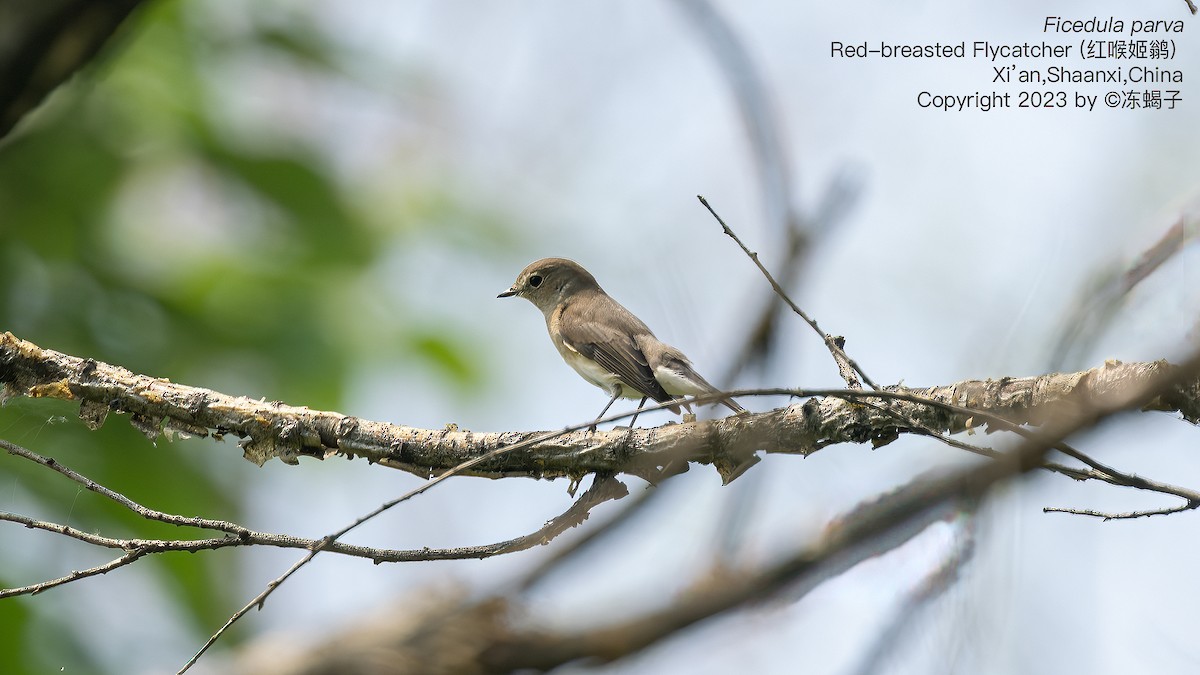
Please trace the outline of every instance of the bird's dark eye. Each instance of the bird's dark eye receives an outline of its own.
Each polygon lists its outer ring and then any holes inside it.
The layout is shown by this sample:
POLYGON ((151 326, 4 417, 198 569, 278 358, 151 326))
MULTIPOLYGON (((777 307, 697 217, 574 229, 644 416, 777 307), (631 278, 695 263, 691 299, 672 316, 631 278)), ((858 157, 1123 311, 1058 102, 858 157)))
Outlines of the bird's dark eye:
POLYGON ((536 288, 540 286, 543 281, 543 276, 535 274, 529 277, 528 282, 531 287, 536 288))

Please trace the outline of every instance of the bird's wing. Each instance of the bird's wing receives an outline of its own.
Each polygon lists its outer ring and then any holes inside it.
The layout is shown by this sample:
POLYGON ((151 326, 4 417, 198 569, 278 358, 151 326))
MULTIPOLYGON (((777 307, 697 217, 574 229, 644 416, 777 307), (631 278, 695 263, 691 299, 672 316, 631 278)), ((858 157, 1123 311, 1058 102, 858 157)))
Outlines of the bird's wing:
MULTIPOLYGON (((699 396, 718 393, 718 389, 705 380, 694 368, 688 358, 676 348, 666 344, 647 334, 634 339, 641 352, 647 357, 647 362, 659 383, 668 393, 678 396, 688 395, 699 396)), ((735 412, 745 412, 732 398, 726 398, 718 401, 735 412)))
MULTIPOLYGON (((571 311, 570 306, 561 313, 559 324, 560 335, 568 347, 616 375, 623 384, 659 402, 671 401, 675 398, 667 393, 655 378, 654 373, 648 364, 646 357, 635 342, 634 336, 608 322, 600 322, 585 314, 571 311)), ((629 317, 639 324, 641 323, 630 314, 629 317)), ((618 305, 620 311, 626 311, 618 305)))

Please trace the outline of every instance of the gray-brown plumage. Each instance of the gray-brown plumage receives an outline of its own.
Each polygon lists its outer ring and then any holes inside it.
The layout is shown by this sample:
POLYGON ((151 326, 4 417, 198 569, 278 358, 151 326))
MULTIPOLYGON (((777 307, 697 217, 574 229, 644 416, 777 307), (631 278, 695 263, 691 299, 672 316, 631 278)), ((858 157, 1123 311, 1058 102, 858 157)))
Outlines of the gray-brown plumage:
MULTIPOLYGON (((676 401, 687 408, 682 396, 711 394, 718 391, 695 371, 686 356, 677 349, 658 340, 644 323, 605 293, 590 273, 574 261, 561 258, 546 258, 527 265, 510 288, 497 297, 525 297, 543 312, 551 340, 565 361, 586 380, 608 392, 612 397, 597 419, 603 416, 618 397, 652 399, 661 403, 676 401)), ((745 410, 730 398, 719 401, 736 413, 745 410)), ((672 411, 680 412, 679 406, 672 406, 672 411)))

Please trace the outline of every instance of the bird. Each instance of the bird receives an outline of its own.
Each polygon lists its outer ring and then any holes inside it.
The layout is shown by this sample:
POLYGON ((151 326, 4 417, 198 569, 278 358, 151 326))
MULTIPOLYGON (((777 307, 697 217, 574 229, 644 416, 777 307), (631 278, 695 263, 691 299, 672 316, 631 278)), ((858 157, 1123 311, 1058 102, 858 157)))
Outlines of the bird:
MULTIPOLYGON (((575 261, 564 258, 544 258, 526 265, 509 289, 499 294, 497 298, 520 297, 527 299, 543 312, 551 341, 565 362, 585 380, 607 392, 611 397, 591 426, 591 431, 618 398, 641 399, 638 410, 649 398, 661 403, 678 402, 669 408, 678 415, 681 405, 690 412, 690 404, 683 397, 715 394, 720 392, 697 373, 689 359, 678 349, 659 340, 643 322, 604 291, 591 273, 575 261)), ((718 401, 737 414, 746 413, 745 409, 727 396, 718 401)), ((636 421, 636 413, 629 426, 636 421)))

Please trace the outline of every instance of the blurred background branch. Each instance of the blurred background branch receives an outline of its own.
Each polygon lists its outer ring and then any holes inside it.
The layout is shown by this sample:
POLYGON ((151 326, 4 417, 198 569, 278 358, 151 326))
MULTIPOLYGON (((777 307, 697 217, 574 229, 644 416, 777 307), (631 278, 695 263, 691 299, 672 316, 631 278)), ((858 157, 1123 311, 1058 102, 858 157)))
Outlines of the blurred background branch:
POLYGON ((1086 354, 1092 351, 1112 322, 1120 319, 1121 306, 1138 285, 1180 254, 1200 236, 1200 198, 1193 198, 1181 211, 1159 239, 1132 261, 1124 263, 1113 262, 1097 272, 1076 299, 1074 307, 1064 315, 1059 335, 1050 355, 1050 368, 1055 369, 1069 368, 1078 362, 1080 354, 1086 354))
POLYGON ((65 82, 80 69, 89 65, 110 42, 128 16, 142 4, 142 0, 107 0, 100 2, 85 0, 1 0, 0 5, 0 139, 8 135, 19 121, 40 104, 55 89, 65 82))

